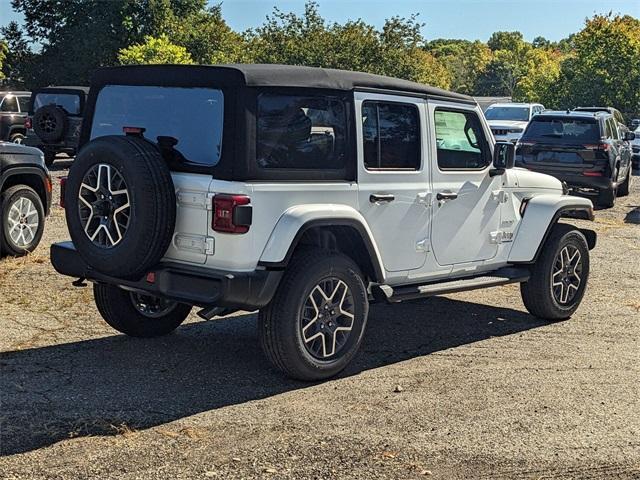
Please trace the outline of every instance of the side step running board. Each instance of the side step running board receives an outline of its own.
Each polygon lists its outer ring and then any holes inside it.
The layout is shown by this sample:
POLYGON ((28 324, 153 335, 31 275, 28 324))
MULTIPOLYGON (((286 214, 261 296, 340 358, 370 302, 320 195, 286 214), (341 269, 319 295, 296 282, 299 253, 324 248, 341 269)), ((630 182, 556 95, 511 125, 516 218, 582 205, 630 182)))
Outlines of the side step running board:
POLYGON ((377 288, 383 293, 383 298, 389 302, 394 303, 437 295, 453 293, 514 283, 519 283, 527 281, 530 277, 530 272, 527 268, 521 267, 506 267, 484 275, 434 283, 392 287, 388 285, 381 285, 377 288))

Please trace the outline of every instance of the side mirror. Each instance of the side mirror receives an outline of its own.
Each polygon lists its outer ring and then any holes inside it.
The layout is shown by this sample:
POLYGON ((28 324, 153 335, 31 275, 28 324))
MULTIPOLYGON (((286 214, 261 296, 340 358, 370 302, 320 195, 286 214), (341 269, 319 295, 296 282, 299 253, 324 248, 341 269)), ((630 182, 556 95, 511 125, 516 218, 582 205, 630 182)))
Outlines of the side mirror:
POLYGON ((506 169, 510 169, 514 167, 515 163, 515 145, 510 142, 496 142, 494 149, 493 160, 493 168, 490 172, 491 176, 502 175, 506 169))
POLYGON ((636 137, 635 133, 630 131, 628 131, 625 133, 624 140, 627 141, 633 141, 636 137))

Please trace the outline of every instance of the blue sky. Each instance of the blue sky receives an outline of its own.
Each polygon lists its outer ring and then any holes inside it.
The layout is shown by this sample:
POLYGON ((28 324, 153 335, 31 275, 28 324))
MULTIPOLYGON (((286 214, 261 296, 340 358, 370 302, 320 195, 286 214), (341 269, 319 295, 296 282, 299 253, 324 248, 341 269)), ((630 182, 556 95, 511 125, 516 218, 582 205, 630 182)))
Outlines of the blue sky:
MULTIPOLYGON (((330 21, 344 22, 349 19, 361 18, 367 22, 380 27, 386 18, 397 15, 406 17, 418 12, 420 21, 426 23, 422 33, 428 39, 444 37, 486 41, 492 32, 499 30, 520 30, 528 41, 540 35, 552 40, 558 40, 581 29, 585 19, 596 13, 610 12, 628 14, 640 19, 640 0, 349 0, 319 0, 321 14, 330 21)), ((223 0, 223 14, 231 27, 239 31, 260 25, 275 6, 284 11, 303 12, 304 0, 223 0)), ((0 0, 0 26, 12 20, 22 21, 11 9, 10 0, 0 0)), ((220 3, 214 0, 210 3, 220 3)))

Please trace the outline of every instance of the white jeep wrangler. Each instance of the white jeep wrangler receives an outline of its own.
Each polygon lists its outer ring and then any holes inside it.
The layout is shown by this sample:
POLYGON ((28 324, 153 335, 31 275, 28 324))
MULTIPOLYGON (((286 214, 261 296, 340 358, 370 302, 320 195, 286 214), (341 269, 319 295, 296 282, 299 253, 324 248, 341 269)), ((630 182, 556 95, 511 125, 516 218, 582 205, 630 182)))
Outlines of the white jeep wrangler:
POLYGON ((589 251, 595 244, 595 233, 556 222, 566 214, 593 218, 591 201, 567 195, 560 180, 513 167, 513 144, 493 144, 490 130, 476 102, 469 97, 402 80, 354 72, 274 65, 240 65, 236 66, 138 66, 98 70, 92 82, 81 139, 82 148, 70 171, 63 195, 71 241, 52 245, 51 262, 60 273, 93 282, 96 305, 107 323, 127 335, 150 337, 169 333, 181 324, 195 305, 201 317, 208 319, 238 310, 259 310, 259 338, 270 363, 294 378, 308 380, 324 379, 340 372, 356 354, 364 335, 370 301, 391 302, 520 282, 524 304, 531 313, 549 321, 566 319, 577 309, 585 291, 589 270, 589 251))

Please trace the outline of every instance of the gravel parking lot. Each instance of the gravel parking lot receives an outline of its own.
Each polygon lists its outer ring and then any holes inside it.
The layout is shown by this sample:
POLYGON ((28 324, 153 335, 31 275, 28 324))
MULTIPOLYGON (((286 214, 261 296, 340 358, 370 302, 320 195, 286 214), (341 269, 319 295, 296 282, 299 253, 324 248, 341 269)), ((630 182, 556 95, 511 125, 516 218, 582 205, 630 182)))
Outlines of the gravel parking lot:
MULTIPOLYGON (((631 196, 619 199, 615 209, 599 211, 593 227, 600 237, 592 256, 590 284, 581 308, 571 320, 548 325, 525 313, 516 285, 428 299, 394 306, 373 305, 363 352, 341 377, 318 385, 291 381, 270 370, 260 351, 255 332, 255 314, 240 314, 222 321, 200 322, 195 315, 175 333, 162 339, 140 340, 119 335, 104 324, 93 306, 91 288, 78 288, 54 272, 48 261, 48 244, 67 238, 63 211, 55 206, 39 250, 25 259, 0 259, 0 479, 299 478, 412 478, 639 479, 640 467, 640 177, 636 177, 631 196)), ((58 178, 69 162, 56 163, 58 178)))

